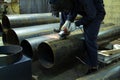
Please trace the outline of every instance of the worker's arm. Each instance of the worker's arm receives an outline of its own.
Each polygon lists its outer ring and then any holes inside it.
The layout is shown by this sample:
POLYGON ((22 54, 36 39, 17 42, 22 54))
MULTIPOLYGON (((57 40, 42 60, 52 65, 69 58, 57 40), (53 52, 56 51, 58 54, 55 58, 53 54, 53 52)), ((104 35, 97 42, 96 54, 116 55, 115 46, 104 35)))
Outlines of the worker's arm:
POLYGON ((71 22, 73 22, 77 15, 77 13, 73 11, 71 11, 67 14, 66 18, 67 16, 67 18, 64 24, 62 25, 61 30, 62 30, 66 29, 69 30, 71 25, 71 22))
POLYGON ((71 21, 72 22, 73 22, 77 15, 77 12, 75 10, 71 10, 73 11, 70 11, 67 17, 67 20, 71 21))
MULTIPOLYGON (((79 20, 75 22, 76 26, 85 25, 89 24, 89 23, 95 19, 96 15, 96 8, 93 2, 93 0, 81 0, 85 2, 83 2, 82 1, 85 13, 85 15, 79 20)), ((78 7, 79 9, 79 6, 78 7)))

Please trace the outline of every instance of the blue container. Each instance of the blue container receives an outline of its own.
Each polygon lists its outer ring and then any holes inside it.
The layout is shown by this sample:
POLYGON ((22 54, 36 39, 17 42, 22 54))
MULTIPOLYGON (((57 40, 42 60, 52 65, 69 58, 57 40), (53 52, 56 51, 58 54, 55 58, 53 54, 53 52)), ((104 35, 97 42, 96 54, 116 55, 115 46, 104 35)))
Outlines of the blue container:
POLYGON ((31 59, 23 55, 21 59, 18 61, 12 64, 3 66, 0 66, 0 80, 32 80, 32 76, 31 63, 31 59))

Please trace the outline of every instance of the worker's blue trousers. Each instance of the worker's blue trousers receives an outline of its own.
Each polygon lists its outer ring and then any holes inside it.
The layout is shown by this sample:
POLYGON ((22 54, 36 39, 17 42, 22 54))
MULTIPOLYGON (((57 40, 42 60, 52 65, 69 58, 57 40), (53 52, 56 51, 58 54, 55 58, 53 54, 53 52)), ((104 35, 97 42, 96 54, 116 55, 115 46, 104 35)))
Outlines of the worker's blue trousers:
MULTIPOLYGON (((87 55, 88 59, 87 57, 85 61, 89 66, 94 67, 96 67, 98 64, 98 55, 97 57, 98 53, 97 51, 98 51, 97 41, 97 37, 99 30, 102 19, 103 21, 104 14, 102 18, 101 18, 100 14, 99 16, 95 16, 97 17, 88 25, 86 25, 82 28, 84 28, 84 34, 86 50, 88 57, 87 55)), ((67 13, 62 12, 61 17, 61 25, 63 25, 67 18, 67 13)))

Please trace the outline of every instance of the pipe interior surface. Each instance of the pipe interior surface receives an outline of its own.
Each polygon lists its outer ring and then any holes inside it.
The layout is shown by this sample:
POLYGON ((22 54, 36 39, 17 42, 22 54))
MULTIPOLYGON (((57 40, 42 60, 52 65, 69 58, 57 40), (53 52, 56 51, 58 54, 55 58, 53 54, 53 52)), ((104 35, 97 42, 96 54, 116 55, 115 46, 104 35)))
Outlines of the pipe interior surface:
POLYGON ((4 15, 2 18, 2 23, 5 28, 7 27, 10 28, 10 22, 7 16, 4 15))
POLYGON ((42 42, 38 49, 42 52, 39 53, 39 60, 41 63, 41 65, 46 66, 44 67, 49 68, 53 66, 54 66, 54 55, 52 50, 50 46, 47 44, 43 42, 43 44, 42 42))
POLYGON ((23 40, 21 44, 21 45, 23 48, 23 55, 24 53, 27 57, 32 58, 33 56, 33 51, 31 45, 25 40, 23 40))
MULTIPOLYGON (((14 30, 11 29, 10 31, 9 29, 6 35, 6 43, 10 44, 8 43, 13 44, 19 45, 17 44, 19 44, 19 40, 17 35, 14 30)), ((3 35, 3 37, 4 37, 4 36, 3 35)))

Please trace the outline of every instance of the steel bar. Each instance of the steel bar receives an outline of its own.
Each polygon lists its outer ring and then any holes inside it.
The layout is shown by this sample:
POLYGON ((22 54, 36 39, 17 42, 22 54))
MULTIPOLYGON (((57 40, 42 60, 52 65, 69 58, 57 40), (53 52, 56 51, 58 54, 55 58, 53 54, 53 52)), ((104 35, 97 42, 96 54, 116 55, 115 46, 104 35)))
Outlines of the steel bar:
MULTIPOLYGON (((58 65, 62 62, 67 61, 69 58, 70 56, 71 58, 74 57, 79 51, 79 55, 81 52, 81 55, 84 51, 84 43, 81 39, 81 38, 80 34, 75 35, 77 34, 67 37, 70 39, 62 40, 50 40, 42 42, 38 47, 39 60, 41 64, 42 65, 46 68, 51 68, 58 65)), ((106 39, 110 40, 109 41, 120 37, 120 27, 118 26, 119 27, 114 27, 109 30, 104 31, 99 34, 98 37, 98 43, 103 40, 106 39), (110 34, 111 33, 113 34, 110 34)), ((103 42, 102 44, 104 44, 103 42)), ((101 45, 100 43, 99 45, 101 45)))
POLYGON ((55 24, 48 24, 40 25, 25 27, 17 28, 9 29, 6 34, 2 36, 3 38, 3 43, 6 44, 6 43, 9 44, 20 44, 22 40, 26 39, 27 38, 35 37, 47 34, 53 33, 53 29, 56 28, 60 27, 59 26, 58 23, 53 23, 55 24))
POLYGON ((21 42, 21 45, 23 49, 23 54, 24 54, 29 57, 33 59, 33 60, 37 60, 38 58, 37 51, 37 47, 38 49, 39 44, 46 40, 52 40, 59 39, 59 38, 58 34, 50 34, 52 35, 47 35, 36 37, 26 39, 21 42))
POLYGON ((87 75, 89 76, 84 76, 80 78, 76 79, 77 80, 119 80, 120 78, 120 73, 119 75, 120 71, 120 61, 118 61, 118 62, 110 65, 100 70, 93 74, 87 75))

